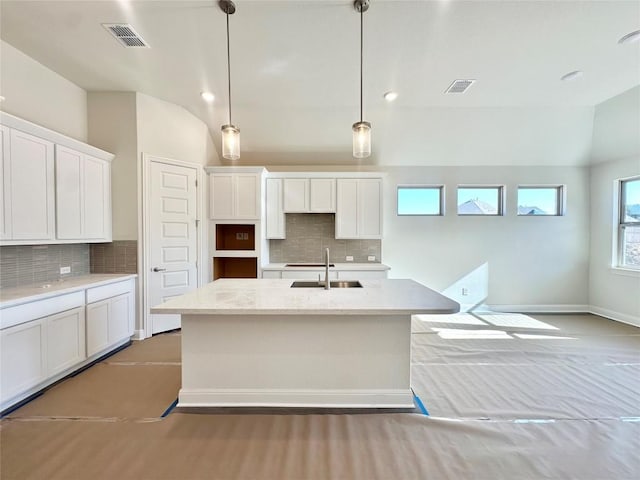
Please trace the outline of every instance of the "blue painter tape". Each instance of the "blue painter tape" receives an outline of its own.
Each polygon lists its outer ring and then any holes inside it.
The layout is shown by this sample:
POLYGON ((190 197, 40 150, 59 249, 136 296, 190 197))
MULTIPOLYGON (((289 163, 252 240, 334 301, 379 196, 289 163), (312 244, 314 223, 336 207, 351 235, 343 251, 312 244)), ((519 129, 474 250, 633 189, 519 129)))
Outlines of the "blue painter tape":
POLYGON ((178 402, 178 398, 176 398, 176 399, 165 411, 161 416, 161 418, 164 418, 169 415, 171 411, 175 408, 178 402))
POLYGON ((425 416, 429 416, 429 412, 428 412, 420 398, 413 392, 414 399, 419 409, 425 416))

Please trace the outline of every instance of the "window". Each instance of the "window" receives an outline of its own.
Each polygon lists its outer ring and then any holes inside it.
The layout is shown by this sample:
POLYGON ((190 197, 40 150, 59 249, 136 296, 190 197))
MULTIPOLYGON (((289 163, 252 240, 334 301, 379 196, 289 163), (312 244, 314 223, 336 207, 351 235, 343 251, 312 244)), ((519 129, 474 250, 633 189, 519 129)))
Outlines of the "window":
POLYGON ((489 215, 498 216, 503 214, 503 186, 468 186, 462 187, 458 186, 458 215, 489 215))
POLYGON ((436 216, 444 214, 443 209, 443 198, 444 186, 421 186, 415 185, 413 186, 398 186, 397 193, 397 215, 432 215, 436 216))
POLYGON ((619 266, 627 268, 640 269, 640 177, 620 181, 620 186, 619 229, 618 233, 619 245, 619 266))
POLYGON ((564 188, 561 186, 518 186, 518 204, 517 215, 522 216, 559 216, 563 214, 563 194, 564 188))

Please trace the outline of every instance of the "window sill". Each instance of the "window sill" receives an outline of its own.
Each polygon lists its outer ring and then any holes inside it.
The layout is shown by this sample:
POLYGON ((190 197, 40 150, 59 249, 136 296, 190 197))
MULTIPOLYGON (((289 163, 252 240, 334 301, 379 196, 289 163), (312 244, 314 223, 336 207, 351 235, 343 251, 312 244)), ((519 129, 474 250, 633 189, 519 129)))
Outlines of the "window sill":
POLYGON ((611 272, 617 275, 627 276, 640 278, 640 270, 614 266, 611 266, 610 269, 611 272))

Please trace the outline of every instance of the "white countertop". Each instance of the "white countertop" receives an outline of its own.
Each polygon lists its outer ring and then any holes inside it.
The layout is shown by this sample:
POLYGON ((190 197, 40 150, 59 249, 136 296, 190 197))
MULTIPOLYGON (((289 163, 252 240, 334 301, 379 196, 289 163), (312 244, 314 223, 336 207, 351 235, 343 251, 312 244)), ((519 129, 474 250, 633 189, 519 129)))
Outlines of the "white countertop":
POLYGON ((294 315, 305 314, 328 315, 392 315, 430 313, 454 313, 459 311, 459 304, 448 298, 412 280, 398 279, 361 280, 362 288, 336 288, 329 290, 321 288, 290 288, 293 280, 277 279, 220 279, 185 295, 172 299, 151 309, 151 313, 166 314, 239 315, 294 315))
MULTIPOLYGON (((351 262, 343 263, 330 262, 335 266, 329 268, 332 270, 342 270, 365 271, 381 271, 390 270, 390 266, 379 263, 355 263, 351 262)), ((262 270, 289 270, 294 271, 311 270, 324 271, 325 267, 324 266, 304 266, 286 267, 287 263, 271 263, 262 267, 262 270)), ((311 264, 316 262, 303 262, 311 264)), ((319 264, 323 262, 317 262, 319 264)))
POLYGON ((81 276, 69 277, 59 281, 55 281, 42 284, 26 286, 4 289, 0 289, 0 308, 5 308, 25 303, 44 299, 89 288, 137 277, 137 274, 90 274, 81 276))

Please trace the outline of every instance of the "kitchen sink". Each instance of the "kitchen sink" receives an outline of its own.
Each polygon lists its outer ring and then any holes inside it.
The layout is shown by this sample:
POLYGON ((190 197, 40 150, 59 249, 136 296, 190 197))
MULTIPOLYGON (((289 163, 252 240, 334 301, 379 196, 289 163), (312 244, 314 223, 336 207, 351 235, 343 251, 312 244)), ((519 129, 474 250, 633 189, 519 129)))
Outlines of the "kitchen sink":
MULTIPOLYGON (((330 281, 330 288, 362 288, 362 284, 358 281, 343 281, 337 280, 335 281, 330 281)), ((316 281, 295 281, 291 284, 291 288, 324 288, 324 283, 316 281)))
MULTIPOLYGON (((285 267, 323 267, 327 266, 323 263, 288 263, 290 264, 285 264, 285 267)), ((335 267, 335 264, 331 263, 330 262, 329 267, 335 267)))

